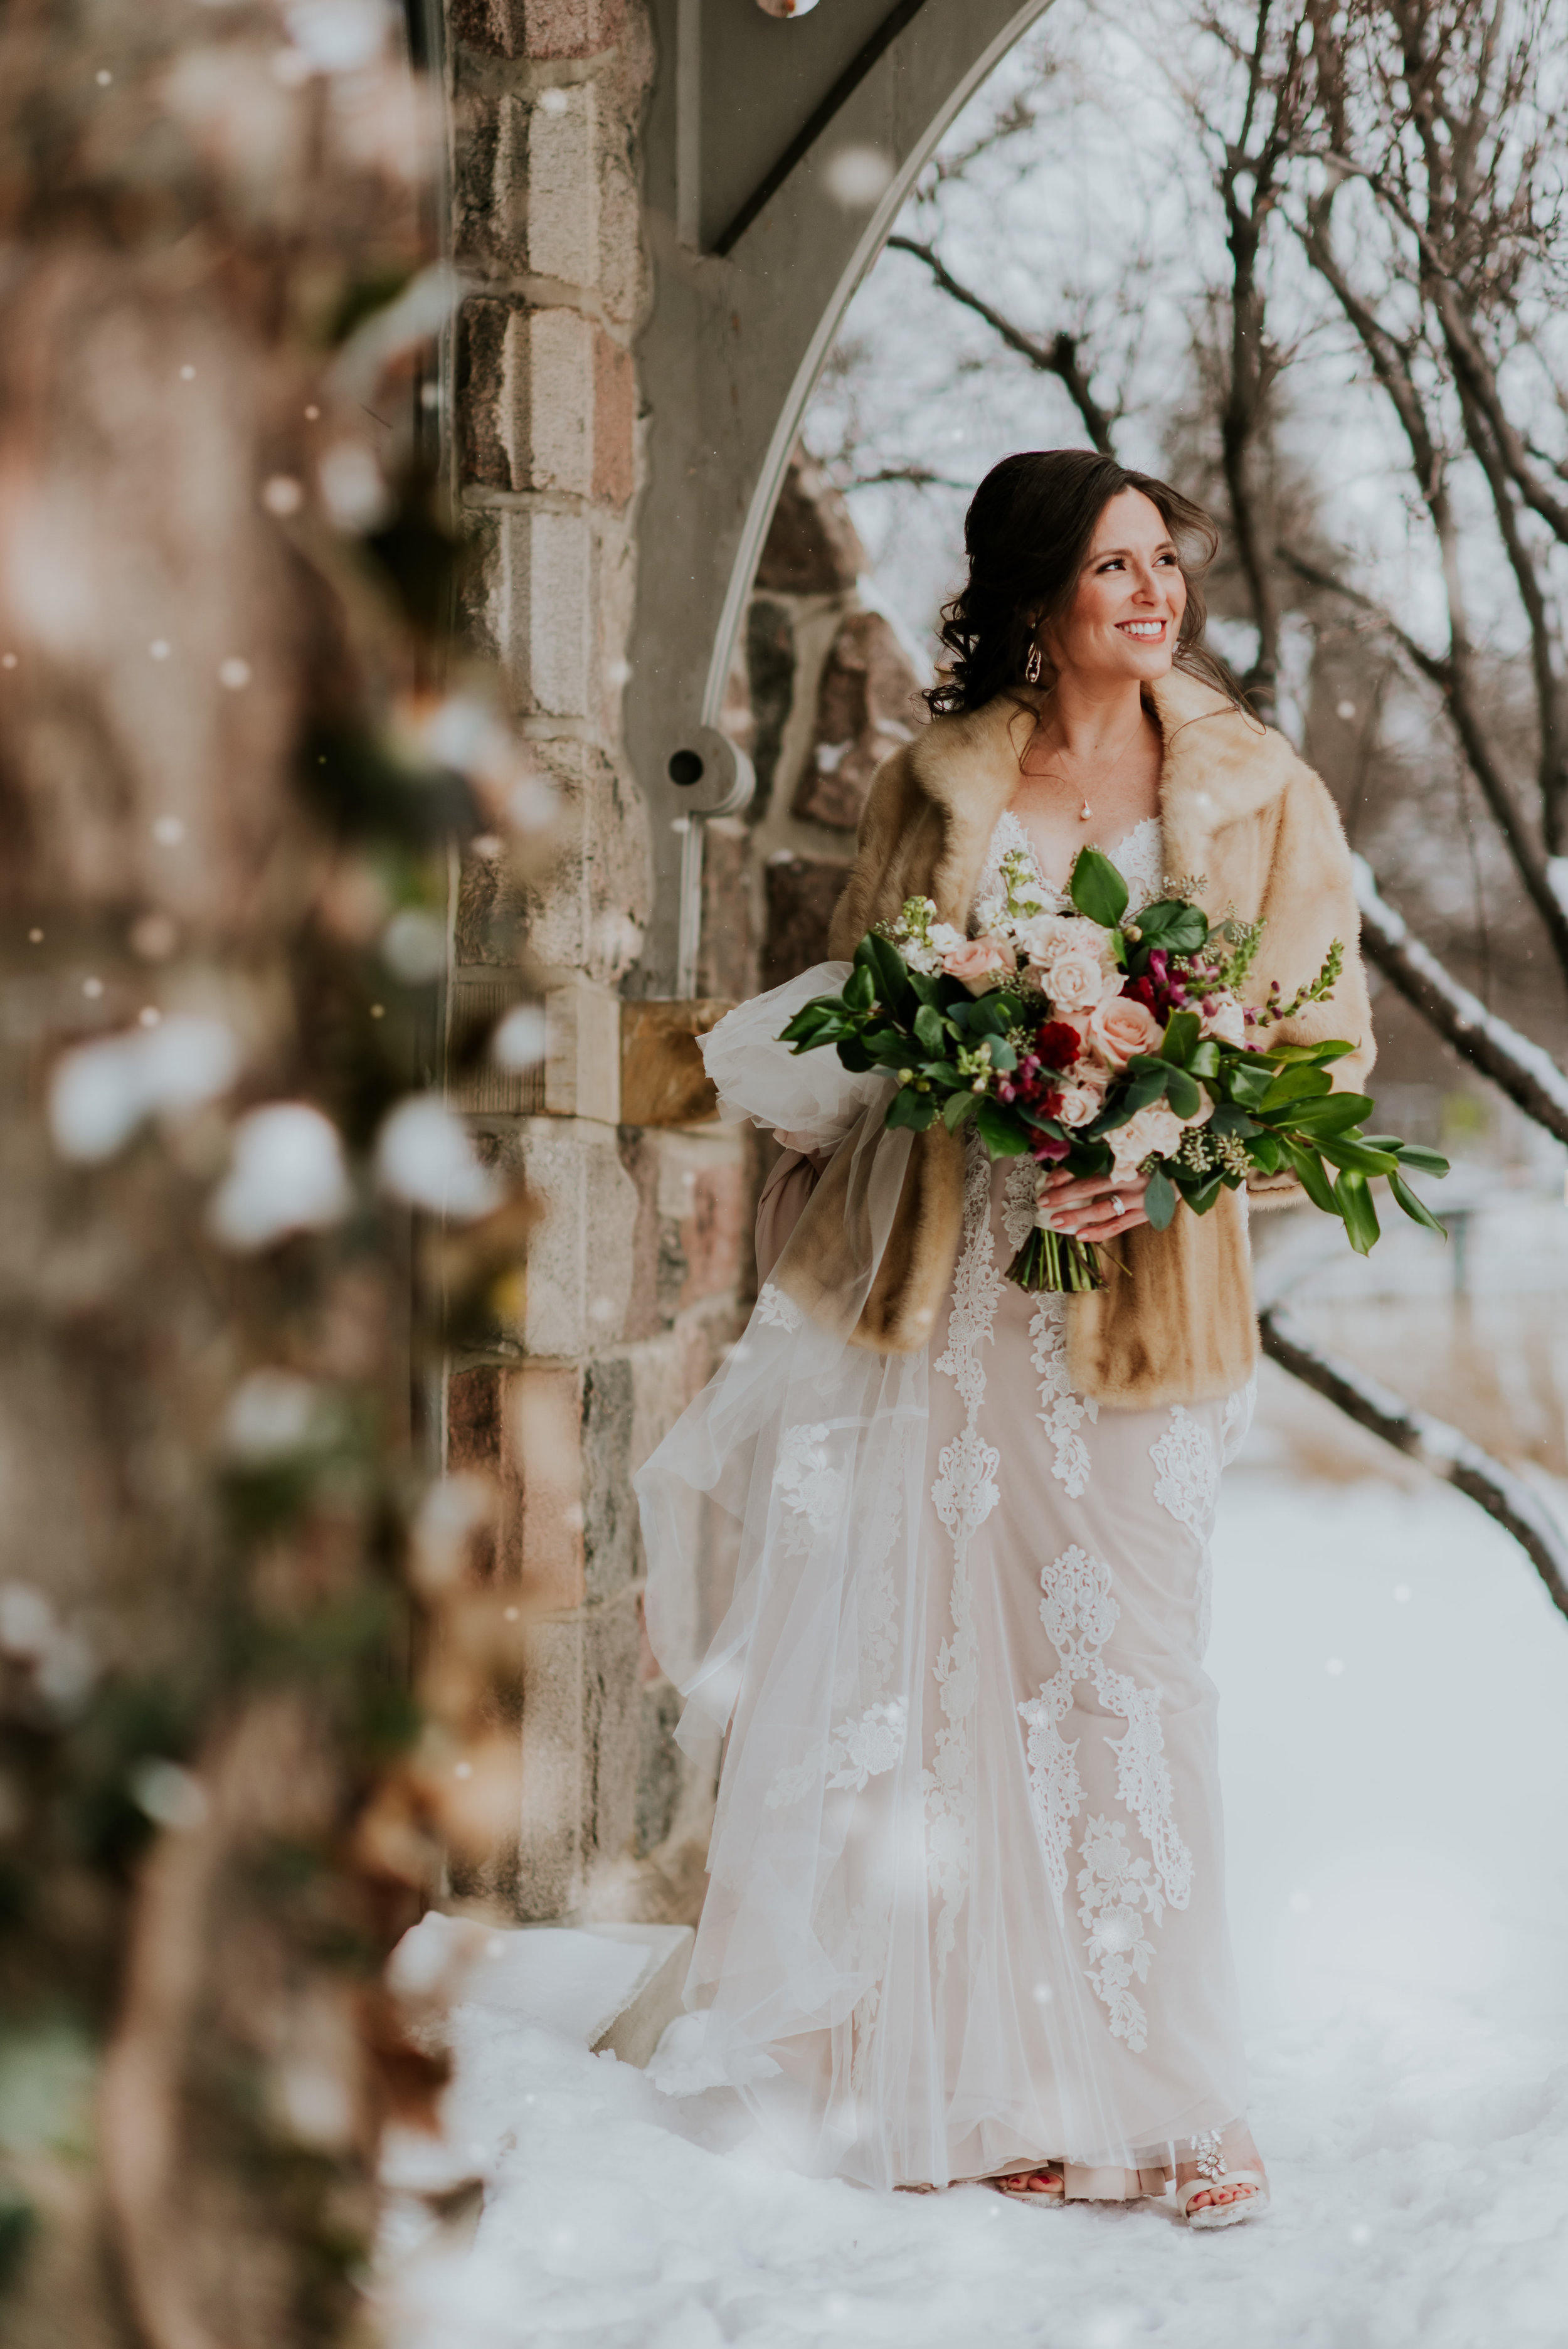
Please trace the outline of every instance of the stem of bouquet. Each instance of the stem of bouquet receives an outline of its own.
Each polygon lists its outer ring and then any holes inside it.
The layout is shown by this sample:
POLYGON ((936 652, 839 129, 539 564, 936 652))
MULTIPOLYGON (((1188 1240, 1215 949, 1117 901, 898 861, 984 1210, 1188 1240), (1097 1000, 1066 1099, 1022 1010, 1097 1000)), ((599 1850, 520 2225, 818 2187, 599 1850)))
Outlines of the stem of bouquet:
POLYGON ((1006 1277, 1028 1293, 1056 1292, 1086 1293, 1107 1285, 1097 1246, 1077 1237, 1037 1226, 1013 1261, 1006 1277))

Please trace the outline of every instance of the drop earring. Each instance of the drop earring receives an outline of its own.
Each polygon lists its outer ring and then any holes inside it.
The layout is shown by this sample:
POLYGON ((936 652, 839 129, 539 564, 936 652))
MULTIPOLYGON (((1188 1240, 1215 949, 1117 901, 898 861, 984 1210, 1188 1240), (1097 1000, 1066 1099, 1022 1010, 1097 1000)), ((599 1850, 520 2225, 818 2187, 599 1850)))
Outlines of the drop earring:
POLYGON ((1040 683, 1043 673, 1043 658, 1041 649, 1037 642, 1031 643, 1026 660, 1024 671, 1026 682, 1032 686, 1037 686, 1040 683))

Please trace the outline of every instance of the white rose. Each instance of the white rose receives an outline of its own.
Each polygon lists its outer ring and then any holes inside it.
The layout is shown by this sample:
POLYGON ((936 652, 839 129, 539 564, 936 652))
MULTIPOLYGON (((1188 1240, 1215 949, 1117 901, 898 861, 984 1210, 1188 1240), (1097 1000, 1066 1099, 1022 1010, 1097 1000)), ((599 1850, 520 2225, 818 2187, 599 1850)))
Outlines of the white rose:
POLYGON ((939 955, 945 954, 964 943, 964 934, 953 926, 945 923, 934 922, 929 926, 928 936, 930 943, 939 955))
POLYGON ((1069 1015, 1091 1011, 1111 992, 1119 988, 1119 976, 1109 971, 1098 952, 1067 942, 1051 952, 1039 967, 1040 980, 1056 1013, 1069 1015))
POLYGON ((1202 1033, 1237 1047, 1243 1047, 1247 1040, 1246 1026, 1243 1007, 1233 997, 1219 1003, 1214 1012, 1202 1015, 1201 1025, 1202 1033))
POLYGON ((1154 1103, 1136 1112, 1127 1123, 1105 1137, 1110 1143, 1114 1163, 1113 1172, 1118 1180, 1130 1176, 1149 1155, 1166 1156, 1178 1147, 1184 1127, 1166 1103, 1154 1103))

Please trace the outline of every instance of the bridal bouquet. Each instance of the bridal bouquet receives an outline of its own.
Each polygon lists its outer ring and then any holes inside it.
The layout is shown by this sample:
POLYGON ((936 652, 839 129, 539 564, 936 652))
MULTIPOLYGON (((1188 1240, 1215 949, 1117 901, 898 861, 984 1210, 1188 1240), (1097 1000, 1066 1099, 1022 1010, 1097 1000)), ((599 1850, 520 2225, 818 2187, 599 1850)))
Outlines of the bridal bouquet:
MULTIPOLYGON (((1239 991, 1260 949, 1263 924, 1230 918, 1213 926, 1199 905, 1172 894, 1128 918, 1129 887, 1109 858, 1088 848, 1077 855, 1070 880, 1071 915, 1049 909, 1022 853, 1003 859, 1000 891, 977 907, 975 937, 937 921, 932 899, 917 897, 860 942, 842 994, 807 1002, 781 1033, 797 1053, 832 1044, 850 1071, 883 1070, 897 1081, 885 1123, 923 1132, 940 1117, 951 1133, 970 1122, 991 1159, 1026 1154, 1078 1175, 1149 1176, 1143 1208, 1155 1229, 1167 1227, 1181 1198, 1200 1216, 1252 1174, 1294 1170, 1312 1204, 1342 1219, 1352 1247, 1365 1255, 1380 1235, 1369 1179, 1383 1175, 1404 1213, 1431 1229, 1442 1229, 1404 1179, 1405 1168, 1442 1175, 1449 1164, 1438 1153, 1361 1130, 1372 1100, 1332 1088, 1327 1067, 1354 1049, 1347 1040, 1268 1047, 1267 1030, 1332 993, 1344 957, 1336 940, 1315 978, 1285 1002, 1275 981, 1262 1009, 1243 1005, 1239 991)), ((1008 1273, 1025 1289, 1086 1290, 1104 1284, 1096 1247, 1046 1228, 1044 1210, 1008 1273)))

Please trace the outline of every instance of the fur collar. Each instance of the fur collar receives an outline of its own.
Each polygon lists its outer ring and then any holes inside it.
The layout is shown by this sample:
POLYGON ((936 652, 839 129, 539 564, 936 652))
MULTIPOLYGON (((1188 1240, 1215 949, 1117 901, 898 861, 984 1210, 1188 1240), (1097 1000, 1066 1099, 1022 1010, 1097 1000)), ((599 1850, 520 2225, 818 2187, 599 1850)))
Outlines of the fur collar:
MULTIPOLYGON (((1149 696, 1165 739, 1160 800, 1168 873, 1194 877, 1208 871, 1208 843, 1225 826, 1258 812, 1281 794, 1299 761, 1283 737, 1230 702, 1218 689, 1187 672, 1175 669, 1149 688, 1149 696)), ((1017 703, 1004 693, 975 712, 937 718, 916 736, 907 753, 913 774, 923 792, 944 812, 952 830, 981 843, 981 854, 1018 783, 1018 756, 1027 737, 1027 718, 1017 703)), ((954 861, 966 867, 972 860, 961 851, 954 861)))

